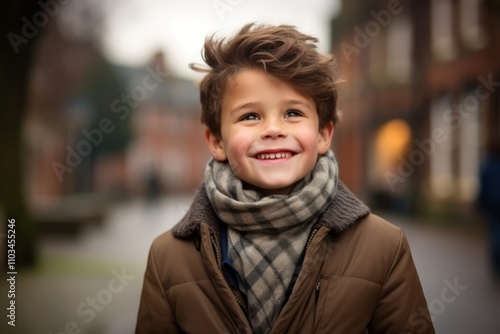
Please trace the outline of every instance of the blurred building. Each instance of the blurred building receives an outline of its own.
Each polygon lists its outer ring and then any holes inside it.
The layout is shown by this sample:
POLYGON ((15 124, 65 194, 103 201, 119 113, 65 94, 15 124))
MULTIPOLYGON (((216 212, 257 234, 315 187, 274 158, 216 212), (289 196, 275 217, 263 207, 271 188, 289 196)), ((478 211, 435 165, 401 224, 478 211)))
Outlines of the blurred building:
MULTIPOLYGON (((139 103, 131 118, 132 134, 133 139, 126 152, 127 174, 127 187, 131 192, 152 195, 156 193, 193 191, 202 179, 204 171, 204 167, 210 156, 209 152, 204 143, 204 126, 200 123, 201 107, 199 100, 199 91, 193 82, 167 75, 163 79, 162 84, 152 92, 150 97, 139 103)), ((149 68, 157 72, 167 73, 162 53, 157 53, 149 64, 149 68)), ((139 76, 140 81, 145 77, 139 76)), ((139 81, 137 85, 143 84, 139 81)))
POLYGON ((331 29, 333 52, 337 57, 345 82, 340 85, 340 108, 344 118, 335 131, 334 144, 340 166, 342 179, 357 193, 375 206, 407 212, 414 211, 463 217, 472 211, 478 185, 477 178, 480 161, 490 145, 500 137, 500 2, 475 0, 373 1, 342 1, 342 11, 332 22, 331 29))
POLYGON ((88 218, 101 213, 106 200, 125 195, 161 195, 170 192, 191 192, 201 180, 209 153, 203 142, 203 129, 200 123, 199 89, 192 82, 172 76, 165 67, 166 62, 162 53, 153 54, 150 62, 139 67, 127 67, 110 64, 100 53, 91 41, 68 38, 55 21, 46 27, 38 42, 31 70, 28 108, 24 124, 25 154, 25 186, 28 203, 36 220, 75 220, 88 218))

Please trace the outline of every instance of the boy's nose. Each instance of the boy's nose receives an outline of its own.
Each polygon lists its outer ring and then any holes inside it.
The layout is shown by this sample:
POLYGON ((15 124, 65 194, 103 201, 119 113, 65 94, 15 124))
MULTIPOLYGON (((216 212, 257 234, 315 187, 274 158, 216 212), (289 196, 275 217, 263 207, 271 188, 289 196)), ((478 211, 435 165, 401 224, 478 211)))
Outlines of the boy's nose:
POLYGON ((284 124, 280 120, 274 119, 270 119, 263 123, 263 128, 261 132, 261 139, 271 139, 284 138, 287 136, 287 132, 284 124))

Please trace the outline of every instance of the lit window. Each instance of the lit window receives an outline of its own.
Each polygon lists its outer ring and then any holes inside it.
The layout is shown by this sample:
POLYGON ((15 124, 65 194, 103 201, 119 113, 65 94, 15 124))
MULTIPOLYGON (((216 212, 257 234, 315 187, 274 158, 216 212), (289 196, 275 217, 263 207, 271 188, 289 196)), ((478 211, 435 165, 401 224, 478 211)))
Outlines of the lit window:
POLYGON ((406 172, 407 166, 405 160, 410 145, 411 135, 411 129, 407 122, 401 119, 394 119, 384 124, 377 130, 374 142, 374 155, 371 157, 373 162, 373 168, 369 168, 369 176, 371 185, 375 188, 389 190, 392 192, 399 191, 408 187, 404 185, 413 172, 413 171, 406 172))
POLYGON ((431 5, 431 39, 433 56, 440 60, 444 61, 451 60, 456 54, 456 48, 453 36, 453 10, 451 0, 432 0, 431 5))

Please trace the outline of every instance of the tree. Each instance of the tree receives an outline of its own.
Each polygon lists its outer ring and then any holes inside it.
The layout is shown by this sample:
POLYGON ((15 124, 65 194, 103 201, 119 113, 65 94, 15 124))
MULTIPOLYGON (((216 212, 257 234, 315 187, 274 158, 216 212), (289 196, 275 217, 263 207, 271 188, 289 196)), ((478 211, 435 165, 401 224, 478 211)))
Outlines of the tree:
MULTIPOLYGON (((2 155, 0 193, 0 208, 3 221, 0 226, 6 228, 8 219, 15 219, 16 235, 16 265, 33 264, 36 259, 36 227, 34 222, 28 214, 25 201, 23 181, 23 164, 22 125, 26 107, 27 87, 30 65, 33 53, 40 31, 30 30, 29 26, 36 14, 42 10, 36 0, 22 0, 9 3, 8 13, 4 12, 0 25, 4 41, 0 55, 0 100, 2 104, 2 109, 0 113, 0 130, 2 137, 0 144, 0 151, 2 155)), ((5 239, 2 239, 2 247, 6 247, 5 239)))

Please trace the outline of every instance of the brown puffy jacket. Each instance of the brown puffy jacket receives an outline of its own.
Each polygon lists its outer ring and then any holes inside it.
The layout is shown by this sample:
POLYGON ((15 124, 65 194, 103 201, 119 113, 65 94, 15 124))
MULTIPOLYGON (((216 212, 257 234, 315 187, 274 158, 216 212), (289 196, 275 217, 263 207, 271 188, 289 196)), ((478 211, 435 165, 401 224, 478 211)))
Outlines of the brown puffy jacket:
MULTIPOLYGON (((340 183, 337 196, 325 211, 314 228, 315 233, 308 246, 302 268, 287 302, 283 308, 270 333, 329 333, 384 333, 388 334, 411 333, 435 333, 407 241, 401 229, 370 213, 367 208, 340 183)), ((231 289, 220 268, 218 221, 202 185, 199 190, 189 211, 175 227, 156 238, 150 250, 137 320, 136 333, 252 333, 240 303, 239 293, 231 289)))

